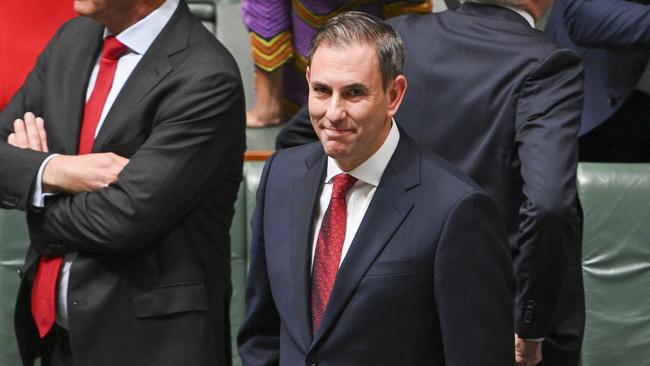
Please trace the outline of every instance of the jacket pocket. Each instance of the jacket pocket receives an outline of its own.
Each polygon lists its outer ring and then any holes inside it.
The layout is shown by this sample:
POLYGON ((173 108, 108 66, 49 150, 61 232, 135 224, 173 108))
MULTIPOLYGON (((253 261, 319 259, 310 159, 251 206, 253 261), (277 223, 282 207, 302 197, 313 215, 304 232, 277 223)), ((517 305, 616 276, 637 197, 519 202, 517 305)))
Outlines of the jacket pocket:
POLYGON ((207 302, 205 286, 202 284, 183 284, 139 290, 133 293, 131 297, 131 303, 132 309, 136 317, 143 318, 186 312, 203 311, 207 311, 207 302))

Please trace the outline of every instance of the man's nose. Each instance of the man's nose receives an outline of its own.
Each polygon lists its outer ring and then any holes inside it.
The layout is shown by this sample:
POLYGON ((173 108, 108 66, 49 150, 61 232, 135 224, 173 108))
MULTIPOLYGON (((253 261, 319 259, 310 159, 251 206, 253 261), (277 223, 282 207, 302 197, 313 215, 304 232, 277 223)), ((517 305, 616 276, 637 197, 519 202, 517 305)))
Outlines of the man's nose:
POLYGON ((328 104, 326 114, 326 118, 333 123, 345 120, 346 118, 346 112, 344 100, 338 95, 333 95, 328 104))

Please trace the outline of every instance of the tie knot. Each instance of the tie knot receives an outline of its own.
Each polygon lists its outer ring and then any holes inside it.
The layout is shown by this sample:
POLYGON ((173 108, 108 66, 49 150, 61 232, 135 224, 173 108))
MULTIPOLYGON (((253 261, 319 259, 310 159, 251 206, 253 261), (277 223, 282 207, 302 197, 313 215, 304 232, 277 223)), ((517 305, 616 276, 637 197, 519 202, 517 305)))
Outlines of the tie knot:
POLYGON ((128 47, 123 44, 113 36, 109 36, 105 38, 102 51, 102 58, 110 60, 115 60, 119 59, 122 55, 128 51, 128 47))
POLYGON ((336 175, 333 179, 333 183, 332 198, 342 198, 344 199, 347 192, 354 184, 358 179, 348 174, 343 173, 336 175))

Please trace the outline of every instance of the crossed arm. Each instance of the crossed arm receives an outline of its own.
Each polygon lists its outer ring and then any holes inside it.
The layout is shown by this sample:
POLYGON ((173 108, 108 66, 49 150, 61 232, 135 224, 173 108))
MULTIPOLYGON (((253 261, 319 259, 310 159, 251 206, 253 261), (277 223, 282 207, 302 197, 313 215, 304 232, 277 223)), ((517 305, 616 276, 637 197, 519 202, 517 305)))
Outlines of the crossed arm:
MULTIPOLYGON (((119 174, 130 160, 111 153, 97 153, 84 155, 56 155, 46 162, 43 170, 42 179, 43 192, 62 192, 71 194, 94 191, 106 187, 117 180, 119 174)), ((14 133, 8 134, 7 144, 20 148, 43 152, 49 152, 47 142, 47 135, 43 118, 37 117, 32 112, 27 112, 22 119, 16 119, 13 124, 14 133)))

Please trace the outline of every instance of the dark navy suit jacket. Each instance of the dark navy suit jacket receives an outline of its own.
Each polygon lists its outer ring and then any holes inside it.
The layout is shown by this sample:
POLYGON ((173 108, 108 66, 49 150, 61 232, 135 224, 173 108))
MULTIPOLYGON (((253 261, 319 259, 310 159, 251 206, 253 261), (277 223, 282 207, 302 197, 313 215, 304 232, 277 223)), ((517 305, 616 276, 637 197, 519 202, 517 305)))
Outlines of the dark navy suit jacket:
POLYGON ((309 286, 314 214, 326 171, 327 159, 319 142, 277 152, 266 164, 258 190, 256 210, 252 222, 251 264, 247 295, 247 315, 238 337, 239 349, 244 365, 254 366, 267 365, 384 365, 419 366, 424 365, 501 366, 513 363, 512 275, 504 224, 493 201, 465 176, 432 153, 424 153, 403 132, 399 144, 386 169, 349 250, 339 269, 333 291, 318 332, 312 337, 310 326, 309 286))
POLYGON ((620 0, 556 0, 546 27, 546 33, 552 37, 563 47, 573 49, 580 53, 584 61, 585 69, 585 97, 580 135, 583 135, 604 122, 623 104, 635 88, 650 56, 650 2, 646 0, 636 2, 620 0))

